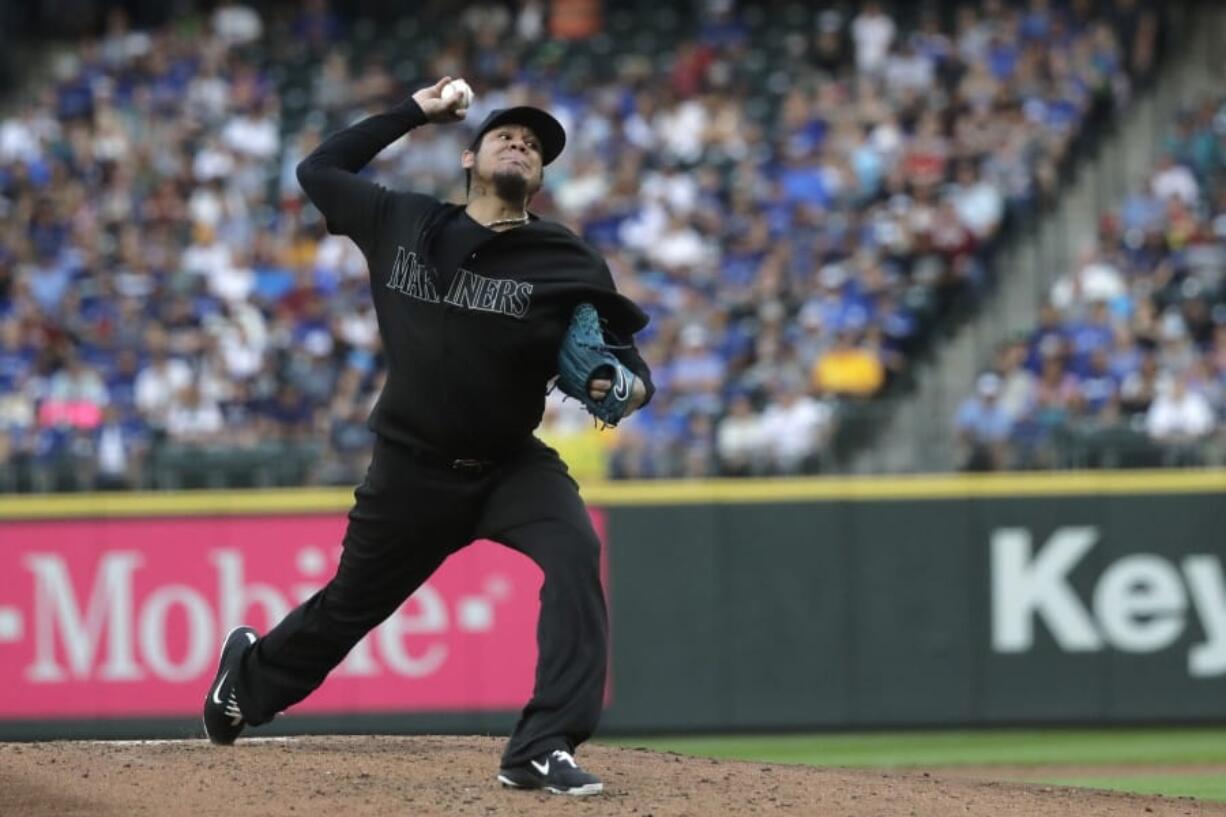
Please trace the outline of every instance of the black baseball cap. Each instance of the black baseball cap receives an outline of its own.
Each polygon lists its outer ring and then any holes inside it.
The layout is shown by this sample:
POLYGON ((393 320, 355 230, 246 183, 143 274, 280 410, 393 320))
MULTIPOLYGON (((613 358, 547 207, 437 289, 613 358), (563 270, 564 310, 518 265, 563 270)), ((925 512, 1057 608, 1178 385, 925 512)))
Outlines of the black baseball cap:
POLYGON ((477 143, 485 133, 502 125, 513 124, 522 125, 530 128, 540 141, 541 145, 543 165, 548 165, 563 151, 567 135, 558 120, 544 110, 531 106, 517 106, 509 108, 492 110, 478 128, 472 144, 474 150, 477 143))

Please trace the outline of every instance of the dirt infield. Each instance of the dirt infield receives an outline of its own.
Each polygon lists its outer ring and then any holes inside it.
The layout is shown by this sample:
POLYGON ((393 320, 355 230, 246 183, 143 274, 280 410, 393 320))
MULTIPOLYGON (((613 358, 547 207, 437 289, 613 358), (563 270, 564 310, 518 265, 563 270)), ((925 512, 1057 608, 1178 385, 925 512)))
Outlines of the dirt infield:
POLYGON ((267 815, 276 817, 382 815, 513 817, 544 816, 719 817, 726 815, 791 815, 843 817, 1053 816, 1148 815, 1226 815, 1226 804, 1207 804, 1188 799, 1148 797, 966 778, 945 773, 857 771, 697 759, 650 751, 593 746, 583 748, 582 762, 605 779, 606 794, 582 799, 500 789, 493 778, 502 741, 491 737, 319 737, 241 741, 235 748, 216 748, 198 740, 155 742, 55 742, 0 745, 0 814, 4 817, 62 817, 69 815, 152 815, 175 817, 214 815, 267 815))

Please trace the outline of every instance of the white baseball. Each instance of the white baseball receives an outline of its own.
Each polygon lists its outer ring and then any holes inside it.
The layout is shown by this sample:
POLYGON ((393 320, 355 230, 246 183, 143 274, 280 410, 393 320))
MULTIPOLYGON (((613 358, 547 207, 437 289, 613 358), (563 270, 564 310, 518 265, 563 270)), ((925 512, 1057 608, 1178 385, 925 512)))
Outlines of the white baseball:
POLYGON ((457 79, 446 84, 442 90, 441 95, 443 102, 450 105, 455 101, 455 110, 465 110, 470 106, 473 98, 473 91, 465 80, 457 79))

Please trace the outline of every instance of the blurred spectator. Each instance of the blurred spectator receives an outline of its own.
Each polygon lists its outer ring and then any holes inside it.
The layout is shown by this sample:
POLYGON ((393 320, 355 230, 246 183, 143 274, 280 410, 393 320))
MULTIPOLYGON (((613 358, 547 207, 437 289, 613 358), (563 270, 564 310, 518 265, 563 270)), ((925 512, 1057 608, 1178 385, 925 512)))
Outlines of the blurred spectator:
POLYGON ((1052 304, 1057 310, 1068 311, 1090 302, 1109 302, 1125 295, 1126 291, 1125 282, 1118 268, 1095 248, 1083 250, 1081 263, 1075 272, 1062 278, 1054 285, 1051 295, 1052 304))
POLYGON ((955 424, 959 441, 962 446, 961 469, 971 471, 987 471, 1002 468, 1005 461, 1005 446, 1013 426, 1013 419, 999 402, 1001 387, 1000 377, 992 373, 984 373, 977 382, 975 395, 967 398, 958 409, 955 424))
POLYGON ((0 391, 0 461, 8 466, 0 469, 0 490, 11 491, 16 489, 16 466, 27 464, 33 451, 35 422, 35 402, 27 375, 21 375, 0 391))
POLYGON ((680 464, 678 476, 685 478, 703 478, 717 474, 718 456, 716 448, 715 431, 710 415, 696 411, 687 417, 683 438, 680 443, 680 464))
POLYGON ((328 0, 302 0, 300 11, 292 22, 291 29, 294 39, 316 50, 322 50, 341 38, 343 30, 340 18, 330 9, 328 0))
POLYGON ((1156 356, 1151 350, 1142 354, 1138 365, 1126 374, 1120 386, 1120 398, 1122 410, 1131 415, 1146 416, 1165 381, 1161 375, 1156 356))
POLYGON ((107 389, 100 375, 81 360, 77 354, 69 354, 64 365, 51 376, 39 406, 38 417, 40 426, 46 427, 55 426, 86 430, 94 429, 101 423, 103 410, 108 401, 107 389))
POLYGON ((315 413, 310 402, 304 399, 302 392, 292 383, 282 383, 278 388, 272 400, 267 403, 263 412, 267 425, 268 434, 274 439, 293 441, 306 441, 312 438, 315 426, 315 413))
POLYGON ((772 473, 793 474, 818 470, 819 458, 833 430, 833 411, 829 405, 806 394, 799 379, 785 378, 775 385, 769 402, 762 414, 758 431, 762 446, 768 457, 772 473))
POLYGON ((667 372, 668 383, 680 402, 690 409, 719 411, 719 391, 725 381, 726 361, 711 347, 706 329, 697 325, 690 325, 681 332, 680 343, 681 348, 667 372))
POLYGON ((851 24, 852 35, 855 46, 855 65, 860 72, 871 74, 880 72, 884 69, 896 32, 894 21, 883 11, 879 2, 869 0, 864 3, 862 11, 856 15, 851 24))
POLYGON ((551 36, 559 40, 582 39, 595 35, 600 29, 602 20, 601 4, 598 0, 552 0, 550 13, 548 17, 551 36))
POLYGON ((143 484, 145 464, 149 441, 147 432, 143 424, 137 419, 124 420, 114 405, 106 407, 101 424, 96 429, 93 444, 95 452, 93 487, 99 490, 122 490, 135 488, 143 484))
POLYGON ((154 428, 164 428, 169 412, 177 397, 192 381, 191 369, 184 361, 169 357, 162 334, 151 334, 150 362, 137 376, 134 389, 136 406, 154 428))
POLYGON ((836 75, 848 64, 849 57, 842 33, 843 22, 840 13, 832 9, 824 11, 819 15, 818 28, 812 50, 812 63, 824 75, 828 77, 836 75))
POLYGON ((1146 429, 1151 437, 1167 446, 1175 461, 1167 464, 1201 464, 1199 446, 1215 429, 1216 422, 1213 409, 1208 400, 1199 392, 1190 389, 1187 376, 1178 376, 1173 379, 1167 389, 1160 389, 1146 415, 1146 429))
POLYGON ((1011 420, 1015 421, 1026 414, 1036 397, 1036 379, 1033 373, 1026 368, 1027 350, 1025 342, 1015 341, 1005 345, 998 354, 996 372, 1000 378, 999 395, 997 401, 1001 409, 1011 420))
POLYGON ((818 359, 813 371, 813 385, 821 393, 861 397, 871 396, 881 388, 885 380, 885 368, 878 354, 858 342, 858 333, 850 328, 838 332, 833 346, 818 359))
POLYGON ((521 0, 515 22, 515 31, 518 39, 526 43, 532 43, 538 41, 544 35, 545 23, 548 15, 545 0, 521 0))
POLYGON ((223 1, 215 9, 212 16, 213 31, 220 42, 229 45, 243 45, 259 40, 263 33, 263 25, 260 17, 255 9, 237 2, 227 2, 223 1))
POLYGON ((998 189, 977 175, 972 163, 965 161, 959 163, 955 184, 951 186, 949 195, 956 213, 961 222, 971 230, 977 240, 985 241, 994 237, 998 230, 1004 214, 1004 203, 998 189))
POLYGON ((728 476, 751 476, 766 473, 769 455, 765 447, 765 431, 761 417, 755 411, 748 395, 740 392, 731 399, 726 416, 720 421, 717 432, 717 449, 721 473, 728 476))
POLYGON ((223 416, 217 403, 203 394, 198 384, 192 380, 186 385, 171 402, 166 412, 166 431, 170 439, 176 443, 193 446, 205 446, 218 441, 223 429, 223 416))
POLYGON ((1187 205, 1195 204, 1199 196, 1199 186, 1192 172, 1187 166, 1177 163, 1173 155, 1165 153, 1154 172, 1151 181, 1152 194, 1164 203, 1173 198, 1187 205))

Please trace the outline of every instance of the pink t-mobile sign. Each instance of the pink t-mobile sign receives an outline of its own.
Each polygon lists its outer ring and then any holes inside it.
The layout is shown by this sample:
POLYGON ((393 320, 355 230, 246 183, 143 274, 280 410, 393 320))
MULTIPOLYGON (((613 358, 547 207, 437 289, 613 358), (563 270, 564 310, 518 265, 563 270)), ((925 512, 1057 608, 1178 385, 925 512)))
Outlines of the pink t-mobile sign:
MULTIPOLYGON (((334 572, 345 518, 328 515, 0 522, 0 684, 0 719, 191 715, 198 710, 214 671, 220 640, 233 625, 248 622, 263 632, 322 586, 334 572)), ((306 713, 391 712, 516 709, 531 695, 536 656, 535 629, 542 576, 538 567, 523 555, 490 542, 478 542, 450 558, 398 611, 363 640, 314 695, 294 710, 306 713)), ((593 520, 603 539, 603 519, 594 511, 593 520)))

